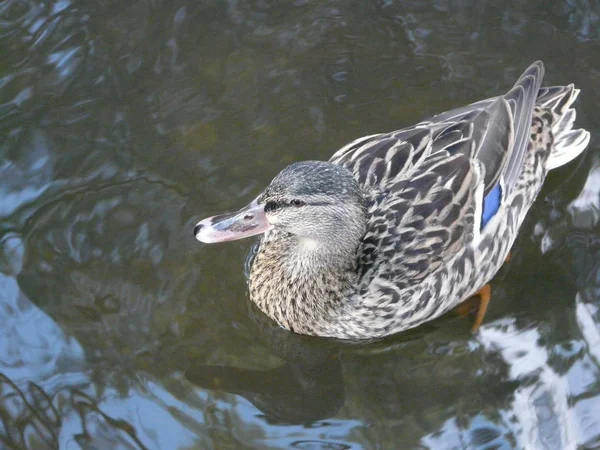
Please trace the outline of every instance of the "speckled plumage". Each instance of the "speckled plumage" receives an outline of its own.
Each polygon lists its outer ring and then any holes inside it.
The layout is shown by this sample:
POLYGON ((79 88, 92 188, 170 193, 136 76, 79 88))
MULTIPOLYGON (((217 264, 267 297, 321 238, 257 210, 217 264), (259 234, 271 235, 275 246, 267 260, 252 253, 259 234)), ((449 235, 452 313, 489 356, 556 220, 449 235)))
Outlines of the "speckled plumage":
POLYGON ((507 94, 444 113, 403 130, 360 138, 341 149, 326 163, 305 163, 284 170, 257 200, 268 206, 275 199, 297 194, 303 179, 311 202, 321 194, 329 219, 313 220, 323 231, 291 219, 301 217, 301 207, 278 226, 276 210, 272 217, 276 227, 263 236, 249 274, 250 299, 282 326, 299 333, 349 339, 376 338, 406 330, 439 316, 466 299, 494 276, 506 257, 528 210, 538 194, 548 170, 569 162, 586 148, 590 134, 584 130, 571 130, 576 113, 570 107, 579 92, 573 86, 540 88, 544 70, 540 61, 531 65, 507 94), (502 194, 501 201, 491 220, 482 227, 483 198, 499 184, 502 194), (347 190, 354 182, 360 189, 358 195, 347 190), (336 188, 344 200, 339 202, 326 200, 336 196, 336 188), (349 182, 339 168, 351 174, 355 180, 349 182))

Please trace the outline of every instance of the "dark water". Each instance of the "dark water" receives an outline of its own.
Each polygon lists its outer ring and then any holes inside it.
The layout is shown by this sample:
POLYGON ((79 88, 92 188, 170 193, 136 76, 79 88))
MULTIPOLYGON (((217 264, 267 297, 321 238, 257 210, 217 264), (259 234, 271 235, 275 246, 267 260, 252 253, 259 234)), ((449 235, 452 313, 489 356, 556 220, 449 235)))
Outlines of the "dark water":
POLYGON ((0 3, 0 440, 1 448, 128 449, 413 449, 596 449, 600 447, 600 8, 598 0, 432 1, 136 1, 6 0, 0 3), (274 328, 247 305, 243 268, 249 241, 207 247, 192 239, 192 228, 199 218, 246 204, 285 164, 304 159, 327 159, 338 147, 359 136, 409 125, 429 115, 502 92, 536 58, 546 62, 546 84, 576 83, 583 93, 577 107, 578 125, 592 131, 591 147, 581 159, 552 173, 514 248, 514 258, 493 281, 494 296, 484 326, 473 336, 468 319, 449 316, 412 332, 368 345, 338 345, 329 341, 299 337, 274 328))

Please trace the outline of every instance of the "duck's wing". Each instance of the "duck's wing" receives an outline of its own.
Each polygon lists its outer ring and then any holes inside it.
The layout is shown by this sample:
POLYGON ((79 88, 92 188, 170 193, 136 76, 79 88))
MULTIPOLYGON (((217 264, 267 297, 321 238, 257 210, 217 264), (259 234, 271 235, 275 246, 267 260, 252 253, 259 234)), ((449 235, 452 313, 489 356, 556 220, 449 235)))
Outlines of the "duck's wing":
POLYGON ((506 95, 481 101, 437 115, 416 125, 393 132, 362 137, 348 144, 333 155, 329 161, 348 168, 364 188, 383 190, 392 185, 399 179, 408 175, 431 154, 444 150, 453 155, 460 153, 483 164, 484 196, 492 191, 501 178, 508 191, 514 184, 521 169, 524 155, 527 149, 533 110, 544 73, 543 64, 539 61, 530 66, 506 95))
POLYGON ((395 279, 416 282, 429 274, 479 236, 482 228, 498 210, 503 198, 517 179, 527 147, 533 109, 543 74, 542 63, 533 63, 506 95, 486 100, 436 116, 409 128, 390 133, 364 137, 344 147, 331 158, 332 162, 342 165, 352 171, 359 182, 374 199, 371 212, 370 235, 365 239, 366 260, 362 262, 366 270, 375 270, 378 261, 387 261, 395 279))
POLYGON ((464 147, 457 149, 466 155, 481 162, 484 167, 484 195, 488 194, 501 182, 507 193, 513 188, 521 171, 525 154, 528 148, 533 112, 540 90, 544 74, 544 67, 542 61, 537 61, 528 67, 509 92, 502 96, 485 100, 438 115, 418 125, 442 130, 433 140, 438 140, 449 132, 457 133, 456 127, 462 131, 467 139, 472 136, 470 148, 464 147), (464 133, 465 126, 472 127, 472 133, 464 133))
POLYGON ((468 158, 461 154, 451 156, 444 150, 428 158, 411 172, 411 176, 399 180, 387 190, 371 197, 366 235, 363 241, 361 264, 363 275, 370 271, 369 279, 376 276, 388 279, 399 288, 409 284, 417 283, 462 249, 478 233, 477 196, 481 197, 481 175, 468 158))

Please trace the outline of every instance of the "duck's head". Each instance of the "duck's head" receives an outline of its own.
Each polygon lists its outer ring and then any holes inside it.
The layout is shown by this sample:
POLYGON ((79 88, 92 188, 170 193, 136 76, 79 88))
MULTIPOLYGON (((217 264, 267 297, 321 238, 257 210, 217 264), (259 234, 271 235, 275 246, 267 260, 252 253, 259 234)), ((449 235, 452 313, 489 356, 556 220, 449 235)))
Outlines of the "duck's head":
POLYGON ((257 198, 247 206, 236 212, 210 217, 199 222, 194 229, 194 235, 200 242, 211 243, 235 240, 263 233, 273 229, 281 230, 296 236, 305 248, 317 248, 321 250, 340 251, 355 249, 364 234, 366 225, 366 209, 364 195, 351 173, 346 169, 331 163, 316 161, 307 161, 290 165, 280 172, 257 198))

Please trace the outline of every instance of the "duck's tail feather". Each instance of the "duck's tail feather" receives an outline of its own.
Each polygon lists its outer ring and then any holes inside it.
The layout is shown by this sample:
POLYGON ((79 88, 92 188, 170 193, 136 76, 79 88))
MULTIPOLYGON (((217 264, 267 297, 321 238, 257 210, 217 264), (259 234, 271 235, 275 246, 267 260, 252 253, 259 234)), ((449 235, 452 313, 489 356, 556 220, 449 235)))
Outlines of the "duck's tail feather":
POLYGON ((551 110, 554 116, 554 121, 552 127, 552 132, 554 137, 554 141, 552 151, 546 163, 546 169, 551 170, 566 164, 574 159, 586 149, 590 139, 590 133, 584 129, 572 129, 576 116, 576 111, 571 107, 581 90, 575 89, 573 83, 567 86, 551 87, 540 89, 536 101, 536 106, 540 106, 551 110))
POLYGON ((512 119, 514 127, 512 144, 507 155, 506 167, 503 170, 503 177, 507 191, 511 191, 515 185, 520 175, 523 163, 527 150, 533 111, 545 72, 544 66, 541 61, 536 61, 527 68, 517 81, 511 90, 506 94, 503 97, 510 106, 512 113, 512 119))

